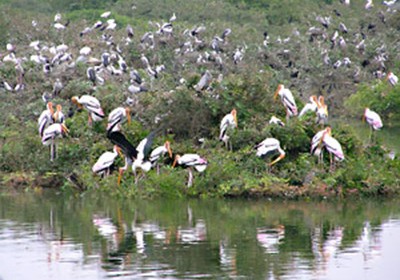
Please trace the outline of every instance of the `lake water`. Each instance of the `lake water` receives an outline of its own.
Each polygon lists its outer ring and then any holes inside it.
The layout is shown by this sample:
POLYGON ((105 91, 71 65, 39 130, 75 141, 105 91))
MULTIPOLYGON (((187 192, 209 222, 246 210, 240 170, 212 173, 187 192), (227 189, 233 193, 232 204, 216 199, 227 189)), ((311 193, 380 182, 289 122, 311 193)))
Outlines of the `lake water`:
POLYGON ((0 199, 0 279, 8 280, 17 279, 175 279, 400 279, 400 200, 360 200, 329 202, 294 202, 259 200, 173 200, 169 199, 132 201, 114 199, 106 196, 86 194, 80 197, 68 196, 49 191, 37 192, 3 194, 0 199))

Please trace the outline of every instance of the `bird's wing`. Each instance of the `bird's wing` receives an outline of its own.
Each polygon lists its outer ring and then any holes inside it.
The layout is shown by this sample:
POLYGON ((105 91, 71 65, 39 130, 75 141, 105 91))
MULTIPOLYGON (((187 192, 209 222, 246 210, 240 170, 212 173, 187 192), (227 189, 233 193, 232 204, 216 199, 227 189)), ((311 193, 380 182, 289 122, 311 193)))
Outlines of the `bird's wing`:
POLYGON ((136 159, 138 154, 138 152, 135 147, 131 144, 121 132, 117 131, 113 131, 107 134, 107 138, 114 144, 120 147, 125 156, 126 156, 132 159, 136 159))

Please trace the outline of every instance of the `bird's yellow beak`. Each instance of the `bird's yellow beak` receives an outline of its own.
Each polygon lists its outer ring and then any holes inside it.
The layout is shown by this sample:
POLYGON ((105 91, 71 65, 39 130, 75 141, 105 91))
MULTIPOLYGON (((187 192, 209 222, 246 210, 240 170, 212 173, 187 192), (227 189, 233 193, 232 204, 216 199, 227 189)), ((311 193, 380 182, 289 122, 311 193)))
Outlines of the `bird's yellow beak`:
POLYGON ((281 83, 279 86, 278 84, 278 87, 275 92, 274 95, 274 99, 275 101, 281 89, 281 85, 282 87, 281 83))
POLYGON ((170 147, 170 142, 168 141, 166 141, 165 144, 166 147, 170 158, 172 158, 172 151, 170 147))
POLYGON ((176 167, 177 161, 178 160, 180 156, 178 154, 177 156, 176 154, 175 159, 172 166, 174 169, 175 165, 176 167))
POLYGON ((65 124, 61 124, 62 129, 63 133, 68 134, 69 133, 69 129, 67 128, 65 124))
POLYGON ((129 125, 131 122, 131 113, 130 108, 127 107, 125 110, 126 110, 127 121, 129 125))
POLYGON ((122 152, 120 147, 116 145, 116 150, 120 157, 123 158, 124 158, 124 156, 122 152))
POLYGON ((280 154, 282 155, 278 155, 280 156, 272 162, 268 164, 270 165, 268 166, 272 166, 273 165, 284 158, 285 156, 285 154, 280 154))

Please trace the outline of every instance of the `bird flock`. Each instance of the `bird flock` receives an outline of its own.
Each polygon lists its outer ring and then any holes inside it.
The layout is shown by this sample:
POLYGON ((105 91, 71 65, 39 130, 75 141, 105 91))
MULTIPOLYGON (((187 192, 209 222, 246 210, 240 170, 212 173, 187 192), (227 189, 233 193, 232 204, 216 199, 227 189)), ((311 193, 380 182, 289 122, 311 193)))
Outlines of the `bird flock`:
MULTIPOLYGON (((52 93, 44 92, 42 96, 46 108, 38 117, 38 129, 43 145, 50 146, 50 161, 57 159, 57 141, 70 133, 66 125, 66 118, 74 118, 74 113, 63 114, 61 104, 54 105, 54 100, 60 97, 67 81, 61 77, 61 72, 76 72, 79 65, 84 65, 86 72, 85 80, 90 83, 93 94, 111 80, 119 80, 124 88, 126 99, 123 106, 119 106, 106 114, 98 98, 90 94, 84 94, 70 98, 71 103, 88 112, 88 128, 92 127, 94 122, 101 122, 107 117, 106 137, 113 145, 113 152, 107 151, 101 154, 92 168, 93 172, 103 177, 111 174, 113 165, 118 155, 124 158, 125 165, 119 168, 118 184, 120 184, 125 171, 132 169, 137 182, 140 178, 139 171, 148 172, 153 168, 160 172, 161 159, 167 156, 172 159, 171 143, 167 141, 162 145, 152 149, 153 140, 162 129, 156 129, 135 146, 127 138, 122 132, 122 124, 126 121, 130 125, 132 110, 138 101, 139 94, 153 89, 155 81, 161 78, 164 72, 173 70, 171 65, 164 65, 149 56, 158 44, 162 45, 180 35, 183 42, 174 50, 174 54, 183 66, 189 62, 209 66, 192 88, 197 93, 212 92, 215 82, 223 79, 229 67, 237 67, 245 60, 248 47, 245 43, 235 46, 230 54, 225 50, 231 47, 228 39, 234 31, 228 28, 208 41, 203 35, 206 29, 203 24, 185 30, 180 34, 175 33, 174 24, 177 19, 175 12, 168 21, 148 23, 152 29, 141 36, 136 47, 134 39, 138 36, 131 25, 127 25, 123 36, 117 36, 118 24, 112 17, 112 13, 108 11, 100 15, 100 19, 78 32, 82 45, 77 52, 63 42, 64 33, 71 27, 71 22, 63 19, 61 14, 56 14, 51 27, 60 37, 61 43, 57 44, 36 40, 31 42, 27 48, 30 56, 19 56, 19 50, 26 48, 12 43, 6 44, 6 52, 2 57, 2 63, 11 63, 16 69, 16 84, 3 80, 2 85, 6 91, 16 93, 26 90, 24 64, 29 62, 40 68, 44 77, 54 81, 52 93), (141 52, 140 57, 134 66, 128 58, 129 48, 135 48, 141 52), (97 45, 93 41, 100 43, 102 49, 96 49, 97 45)), ((318 162, 322 164, 324 149, 330 154, 331 170, 335 169, 335 162, 343 161, 345 157, 339 141, 332 137, 332 130, 328 123, 328 107, 323 96, 310 95, 308 101, 299 112, 290 86, 279 84, 273 96, 275 100, 279 96, 286 113, 286 124, 276 116, 271 116, 270 125, 286 126, 294 116, 301 119, 310 114, 315 114, 315 122, 322 127, 311 140, 311 154, 318 156, 318 162)), ((322 47, 323 64, 333 68, 352 67, 351 59, 347 56, 333 63, 328 55, 338 48, 345 54, 348 43, 349 31, 344 22, 340 22, 329 37, 328 32, 332 30, 332 17, 318 15, 314 21, 322 27, 312 26, 308 29, 309 40, 319 46, 324 42, 330 41, 330 49, 322 47)), ((187 153, 182 155, 175 155, 172 166, 180 165, 188 169, 188 187, 193 184, 193 169, 199 172, 204 172, 208 164, 206 159, 194 153, 187 153)), ((235 108, 221 119, 219 138, 228 150, 233 151, 229 138, 238 128, 238 112, 235 108)), ((365 65, 374 64, 378 65, 374 74, 378 78, 385 78, 392 86, 396 86, 398 79, 394 73, 386 70, 385 62, 388 56, 385 46, 376 50, 374 61, 364 60, 365 65)), ((279 157, 267 164, 271 166, 285 158, 285 152, 282 148, 278 139, 267 138, 254 146, 256 156, 263 157, 272 153, 278 153, 279 157)), ((366 107, 363 117, 371 127, 371 131, 381 129, 383 125, 380 116, 375 112, 366 107)), ((361 55, 365 53, 368 37, 363 30, 355 35, 353 43, 361 55)), ((289 44, 291 37, 271 43, 268 32, 263 32, 259 47, 267 50, 271 44, 289 44)), ((42 23, 34 19, 31 27, 38 31, 42 23)), ((367 11, 373 8, 372 0, 367 0, 364 7, 367 11)), ((188 84, 184 76, 177 81, 178 86, 188 84)), ((397 1, 384 1, 389 10, 397 1)), ((290 51, 282 50, 282 56, 290 56, 290 51)), ((350 5, 350 1, 341 1, 345 7, 350 5)), ((340 12, 335 10, 336 17, 340 18, 340 12)), ((380 13, 381 21, 384 22, 384 14, 380 13)), ((375 29, 371 24, 367 29, 375 29)))

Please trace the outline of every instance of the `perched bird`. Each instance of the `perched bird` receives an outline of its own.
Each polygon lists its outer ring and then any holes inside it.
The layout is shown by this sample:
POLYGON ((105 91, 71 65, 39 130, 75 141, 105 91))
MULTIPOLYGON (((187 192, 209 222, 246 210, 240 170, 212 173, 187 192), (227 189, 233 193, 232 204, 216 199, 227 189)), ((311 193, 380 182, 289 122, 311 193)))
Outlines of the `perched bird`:
POLYGON ((131 121, 131 112, 129 107, 124 108, 122 107, 117 107, 117 108, 111 111, 108 117, 108 121, 107 130, 108 132, 111 127, 112 129, 113 127, 114 131, 119 131, 121 123, 126 119, 129 125, 131 121))
POLYGON ((130 166, 132 166, 134 161, 136 160, 138 153, 136 149, 127 139, 120 131, 113 131, 113 127, 111 127, 107 133, 107 137, 113 144, 118 146, 121 150, 121 151, 125 158, 125 163, 124 167, 119 168, 118 185, 120 185, 123 174, 130 166))
POLYGON ((104 177, 110 175, 111 169, 112 166, 116 157, 121 153, 120 149, 118 145, 114 145, 113 152, 109 152, 109 151, 105 152, 101 155, 93 166, 92 169, 93 173, 95 173, 103 178, 104 177))
POLYGON ((226 147, 232 150, 232 146, 228 147, 229 145, 229 137, 228 133, 234 129, 237 128, 238 124, 237 117, 237 113, 236 109, 232 109, 232 110, 229 114, 225 115, 221 121, 220 126, 220 131, 219 140, 224 142, 226 147))
POLYGON ((278 151, 280 155, 275 160, 268 164, 270 166, 274 165, 276 163, 281 160, 285 157, 285 153, 283 149, 280 146, 280 141, 274 138, 267 138, 261 142, 253 148, 257 150, 256 154, 258 157, 262 157, 267 155, 269 153, 276 151, 278 151))
POLYGON ((65 124, 55 123, 49 126, 44 130, 42 138, 42 144, 46 146, 50 146, 50 160, 53 162, 56 156, 56 146, 55 142, 56 138, 61 138, 65 135, 69 133, 69 131, 65 124))
POLYGON ((310 102, 307 103, 300 112, 299 117, 299 118, 303 116, 308 112, 317 112, 318 108, 318 101, 316 95, 312 95, 309 99, 310 102))
POLYGON ((345 159, 344 154, 342 148, 340 144, 336 139, 331 136, 331 129, 332 128, 328 127, 323 134, 322 138, 322 142, 327 151, 329 152, 330 156, 330 169, 332 172, 335 168, 335 162, 338 161, 342 161, 345 159))
POLYGON ((53 115, 52 117, 55 124, 56 123, 64 123, 65 121, 65 117, 62 111, 62 107, 59 103, 56 107, 56 111, 53 115))
POLYGON ((380 117, 377 113, 373 111, 368 108, 365 108, 364 115, 363 114, 363 119, 364 121, 365 119, 372 129, 377 130, 378 130, 383 127, 382 121, 380 117))
POLYGON ((328 127, 324 129, 317 132, 313 137, 311 141, 311 148, 310 153, 318 157, 318 163, 321 164, 322 164, 323 157, 323 153, 322 153, 324 146, 323 141, 322 143, 322 138, 325 133, 327 133, 330 135, 331 135, 331 131, 330 127, 328 127))
POLYGON ((285 126, 285 124, 278 118, 274 116, 272 116, 269 122, 269 124, 273 124, 281 126, 285 126))
POLYGON ((181 156, 177 154, 174 161, 173 166, 179 165, 183 167, 188 169, 189 175, 187 186, 187 187, 191 187, 193 184, 193 178, 192 167, 198 171, 199 172, 204 172, 207 167, 208 163, 206 159, 203 158, 197 154, 185 154, 181 156))
POLYGON ((94 122, 103 120, 105 116, 102 108, 98 99, 92 96, 86 95, 84 95, 79 98, 79 97, 75 96, 71 98, 71 101, 75 104, 80 108, 84 107, 88 112, 89 113, 88 120, 89 125, 91 125, 93 120, 94 122))
POLYGON ((162 158, 167 152, 170 158, 172 158, 172 151, 170 147, 170 142, 168 141, 167 140, 164 144, 164 145, 159 146, 153 150, 150 154, 149 159, 153 167, 156 166, 157 170, 157 174, 159 174, 159 165, 158 163, 161 157, 162 158))
POLYGON ((317 124, 326 124, 328 120, 328 108, 324 101, 324 97, 323 96, 319 96, 318 101, 317 117, 317 121, 316 119, 317 124))
POLYGON ((283 84, 279 84, 277 89, 274 95, 274 99, 276 99, 279 94, 280 97, 282 102, 286 109, 286 112, 287 122, 290 116, 297 116, 298 113, 296 104, 293 96, 291 91, 289 89, 285 88, 283 84))
POLYGON ((42 137, 45 129, 47 126, 53 123, 53 117, 54 111, 52 102, 51 101, 47 103, 47 109, 43 111, 39 117, 38 122, 38 128, 40 137, 42 137))
POLYGON ((212 78, 212 76, 208 69, 206 70, 204 74, 202 76, 199 81, 194 87, 195 90, 199 92, 204 90, 207 89, 211 82, 212 78))
POLYGON ((386 77, 386 80, 393 86, 395 86, 398 82, 398 78, 393 72, 389 72, 386 77))
POLYGON ((63 84, 62 84, 60 79, 58 78, 57 78, 53 85, 53 96, 58 96, 63 88, 63 84))

